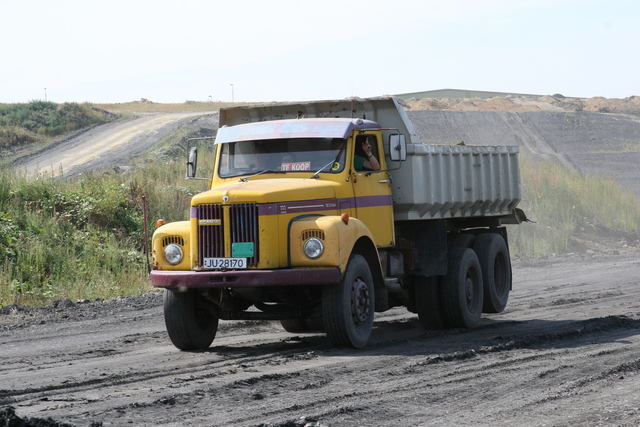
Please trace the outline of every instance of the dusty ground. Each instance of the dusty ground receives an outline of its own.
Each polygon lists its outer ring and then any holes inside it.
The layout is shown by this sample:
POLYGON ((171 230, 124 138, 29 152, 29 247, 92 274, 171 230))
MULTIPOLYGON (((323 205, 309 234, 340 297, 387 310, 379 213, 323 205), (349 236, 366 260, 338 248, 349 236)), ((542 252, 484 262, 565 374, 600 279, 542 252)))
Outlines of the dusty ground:
MULTIPOLYGON (((616 236, 581 236, 581 250, 575 254, 538 261, 514 260, 514 288, 505 313, 484 316, 479 330, 423 331, 416 316, 399 308, 377 315, 371 343, 362 350, 333 349, 322 334, 295 335, 286 333, 277 322, 222 322, 212 349, 202 352, 180 352, 169 342, 162 318, 161 293, 103 301, 59 301, 47 307, 33 308, 9 306, 0 311, 0 425, 105 425, 326 426, 401 426, 481 425, 640 426, 640 280, 639 235, 633 233, 616 236)), ((505 111, 472 112, 424 110, 408 112, 422 138, 456 143, 460 132, 469 143, 512 138, 532 154, 556 156, 579 169, 598 155, 595 147, 610 143, 612 153, 621 144, 626 147, 619 159, 602 163, 604 169, 630 169, 628 185, 634 189, 637 161, 629 155, 640 138, 628 134, 638 128, 635 115, 591 113, 582 108, 575 116, 544 112, 505 111), (588 151, 583 144, 590 134, 594 135, 588 151), (566 118, 578 117, 563 127, 566 118)), ((135 143, 115 157, 138 151, 135 143)), ((150 144, 152 136, 136 139, 150 144)))
POLYGON ((0 316, 0 354, 0 407, 14 406, 16 417, 54 420, 79 426, 100 425, 335 426, 541 425, 638 425, 640 421, 640 260, 637 253, 629 249, 616 256, 569 256, 565 258, 514 262, 514 289, 505 313, 485 316, 479 330, 422 331, 416 316, 398 308, 377 316, 371 343, 363 350, 332 349, 322 334, 292 335, 283 331, 278 323, 223 322, 211 349, 203 352, 180 352, 172 346, 164 329, 160 293, 115 300, 78 303, 63 300, 44 308, 5 308, 0 316))

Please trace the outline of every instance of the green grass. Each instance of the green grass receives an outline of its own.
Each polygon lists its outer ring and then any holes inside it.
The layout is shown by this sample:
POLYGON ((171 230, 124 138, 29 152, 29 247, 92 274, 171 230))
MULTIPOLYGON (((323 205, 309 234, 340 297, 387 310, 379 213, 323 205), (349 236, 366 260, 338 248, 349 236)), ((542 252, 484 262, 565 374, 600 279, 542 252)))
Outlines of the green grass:
POLYGON ((569 250, 573 237, 579 228, 608 229, 620 231, 634 231, 640 229, 640 201, 633 192, 622 187, 615 179, 594 175, 584 175, 563 167, 553 160, 534 161, 522 155, 521 160, 521 175, 523 198, 520 206, 535 223, 527 223, 509 228, 511 254, 529 258, 542 257, 565 253, 569 250))
POLYGON ((115 296, 138 294, 150 289, 145 253, 145 242, 142 201, 144 195, 147 203, 149 235, 154 231, 156 219, 161 218, 171 221, 187 219, 190 199, 192 195, 205 189, 206 181, 184 181, 184 158, 179 162, 149 161, 142 167, 127 175, 117 174, 90 173, 73 180, 61 180, 44 176, 28 177, 6 168, 0 170, 0 307, 10 304, 37 305, 64 298, 77 299, 110 298, 115 296))

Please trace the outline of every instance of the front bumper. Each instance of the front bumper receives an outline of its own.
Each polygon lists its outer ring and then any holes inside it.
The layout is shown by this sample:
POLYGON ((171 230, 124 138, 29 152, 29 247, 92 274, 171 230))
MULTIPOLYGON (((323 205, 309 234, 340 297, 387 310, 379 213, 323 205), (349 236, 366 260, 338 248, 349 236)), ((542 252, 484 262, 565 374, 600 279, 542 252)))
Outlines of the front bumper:
POLYGON ((305 285, 316 285, 339 284, 343 276, 338 267, 335 268, 313 269, 252 270, 218 271, 187 271, 153 270, 150 273, 151 282, 154 287, 165 288, 216 288, 239 287, 280 286, 305 285))

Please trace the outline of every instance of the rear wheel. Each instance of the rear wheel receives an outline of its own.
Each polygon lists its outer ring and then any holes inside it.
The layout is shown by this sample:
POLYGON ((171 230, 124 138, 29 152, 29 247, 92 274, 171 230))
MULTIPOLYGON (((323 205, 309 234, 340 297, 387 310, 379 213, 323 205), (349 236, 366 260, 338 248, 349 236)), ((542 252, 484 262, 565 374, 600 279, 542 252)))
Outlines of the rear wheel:
POLYGON ((507 303, 512 283, 512 277, 509 252, 505 241, 503 237, 496 233, 486 233, 478 236, 474 244, 473 248, 477 255, 481 268, 484 286, 484 293, 483 312, 488 313, 499 313, 503 311, 507 303))
POLYGON ((448 268, 442 289, 442 308, 445 321, 449 327, 472 328, 476 327, 479 323, 482 312, 483 300, 483 290, 482 273, 478 259, 474 251, 468 248, 454 248, 448 252, 448 268))
POLYGON ((351 256, 342 281, 337 285, 326 285, 323 289, 322 310, 325 330, 329 339, 334 346, 345 347, 361 348, 365 346, 371 334, 373 322, 375 304, 373 280, 371 272, 365 258, 357 254, 351 256))
POLYGON ((165 289, 163 298, 164 306, 164 314, 167 331, 174 346, 181 350, 200 350, 208 348, 214 340, 218 326, 218 318, 211 313, 207 308, 206 303, 199 296, 199 292, 192 290, 185 292, 176 292, 165 289))
POLYGON ((454 235, 449 244, 449 248, 472 248, 476 239, 476 236, 472 234, 467 234, 463 233, 454 235))

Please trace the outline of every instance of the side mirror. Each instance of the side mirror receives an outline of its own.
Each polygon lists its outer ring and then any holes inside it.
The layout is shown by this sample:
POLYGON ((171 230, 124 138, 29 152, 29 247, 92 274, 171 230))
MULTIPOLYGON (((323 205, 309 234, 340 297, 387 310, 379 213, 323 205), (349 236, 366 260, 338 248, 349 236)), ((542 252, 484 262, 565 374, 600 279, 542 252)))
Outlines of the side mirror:
POLYGON ((197 165, 197 147, 194 146, 189 148, 188 154, 188 158, 186 164, 186 179, 192 179, 195 177, 197 165))
POLYGON ((407 156, 405 134, 393 134, 389 136, 389 153, 391 161, 405 161, 407 156))

